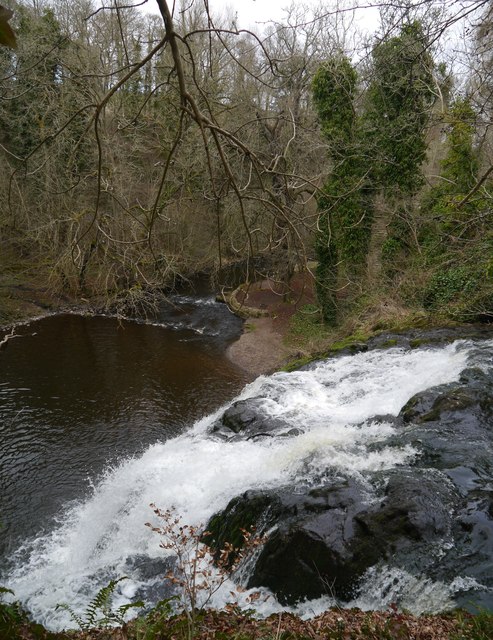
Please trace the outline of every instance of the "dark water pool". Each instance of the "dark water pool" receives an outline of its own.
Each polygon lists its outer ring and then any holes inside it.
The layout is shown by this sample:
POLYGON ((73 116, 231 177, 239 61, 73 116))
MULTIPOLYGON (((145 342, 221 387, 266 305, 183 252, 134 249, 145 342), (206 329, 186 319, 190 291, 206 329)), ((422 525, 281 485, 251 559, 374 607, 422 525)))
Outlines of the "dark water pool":
POLYGON ((225 358, 225 346, 240 332, 241 324, 210 299, 195 301, 191 298, 181 298, 161 314, 159 326, 99 317, 68 315, 52 316, 18 328, 19 338, 12 339, 0 355, 0 558, 18 545, 19 541, 49 526, 53 518, 68 501, 82 498, 108 463, 142 451, 150 443, 175 436, 196 420, 212 411, 236 394, 246 381, 245 374, 225 358))

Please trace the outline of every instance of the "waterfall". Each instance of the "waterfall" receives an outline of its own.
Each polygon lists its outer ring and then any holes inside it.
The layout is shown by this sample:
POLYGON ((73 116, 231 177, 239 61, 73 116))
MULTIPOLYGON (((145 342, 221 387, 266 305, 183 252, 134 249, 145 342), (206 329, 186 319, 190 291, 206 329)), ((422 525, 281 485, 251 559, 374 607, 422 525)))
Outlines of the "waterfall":
MULTIPOLYGON (((367 472, 389 470, 412 462, 419 453, 411 443, 395 444, 396 427, 391 420, 414 395, 432 387, 458 381, 462 371, 480 358, 482 349, 472 342, 457 341, 444 347, 409 350, 393 348, 324 360, 307 370, 263 376, 248 385, 234 401, 260 397, 263 412, 297 430, 292 437, 227 440, 217 437, 210 429, 227 407, 197 421, 185 434, 162 443, 153 444, 141 456, 124 459, 107 469, 84 500, 65 506, 51 529, 25 542, 13 555, 10 569, 3 581, 40 622, 55 630, 69 625, 66 610, 54 610, 58 603, 67 603, 76 611, 83 611, 91 597, 112 578, 129 576, 121 585, 117 602, 123 603, 163 581, 161 572, 142 571, 142 567, 159 567, 165 553, 159 546, 159 540, 144 524, 152 519, 151 502, 164 509, 172 506, 187 524, 204 525, 211 516, 225 507, 231 499, 250 489, 265 489, 290 484, 314 488, 326 479, 327 471, 351 474, 365 481, 367 472)), ((393 568, 387 572, 388 584, 379 584, 374 575, 368 575, 367 585, 372 585, 372 595, 355 601, 362 606, 379 606, 375 592, 379 590, 384 606, 388 600, 382 595, 398 582, 393 568)), ((398 586, 407 593, 406 605, 413 609, 413 594, 423 593, 423 585, 410 578, 406 581, 400 573, 398 586)), ((427 602, 436 591, 438 606, 448 607, 450 595, 427 581, 427 602)), ((261 611, 279 610, 280 605, 271 597, 258 606, 261 611)), ((322 603, 305 603, 296 609, 306 613, 330 602, 330 598, 322 603)), ((493 341, 484 342, 491 354, 493 341)))

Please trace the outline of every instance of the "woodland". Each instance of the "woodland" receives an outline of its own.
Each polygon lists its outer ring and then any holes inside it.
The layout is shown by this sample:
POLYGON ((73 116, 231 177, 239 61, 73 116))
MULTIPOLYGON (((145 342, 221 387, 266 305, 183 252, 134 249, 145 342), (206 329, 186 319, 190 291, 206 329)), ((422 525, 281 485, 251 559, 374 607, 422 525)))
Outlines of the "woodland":
POLYGON ((15 291, 34 284, 56 295, 100 302, 103 307, 126 313, 146 313, 159 296, 202 271, 218 287, 224 268, 242 262, 247 283, 269 276, 287 300, 294 273, 306 272, 317 290, 316 320, 334 326, 349 318, 430 316, 462 322, 491 320, 493 283, 491 203, 492 151, 492 11, 489 1, 414 1, 377 3, 381 23, 376 34, 362 33, 352 4, 322 3, 317 9, 293 2, 282 21, 259 26, 258 33, 237 27, 234 10, 217 15, 209 1, 174 4, 157 1, 158 14, 143 13, 139 4, 112 2, 102 7, 88 0, 50 2, 6 2, 17 39, 17 48, 1 47, 2 100, 0 104, 0 241, 1 283, 0 316, 5 324, 15 313, 15 291))
MULTIPOLYGON (((209 0, 129 0, 1 0, 0 19, 0 326, 8 327, 34 313, 20 303, 28 299, 50 309, 80 307, 121 317, 150 317, 164 298, 200 277, 227 300, 228 274, 239 267, 244 288, 266 280, 279 298, 296 309, 291 328, 312 341, 301 355, 317 353, 336 337, 471 323, 491 324, 493 317, 493 7, 490 0, 326 0, 317 5, 292 2, 279 20, 244 29, 232 8, 220 12, 209 0), (374 32, 363 29, 369 8, 379 17, 374 32), (310 303, 301 302, 300 283, 311 293, 310 303)), ((116 580, 94 596, 84 617, 73 616, 81 631, 52 633, 31 622, 8 588, 0 588, 0 636, 8 638, 356 638, 487 639, 492 631, 491 613, 473 617, 461 611, 419 620, 406 612, 368 613, 333 610, 306 623, 287 613, 259 622, 238 609, 205 612, 196 608, 193 589, 189 609, 174 617, 168 600, 128 624, 125 610, 110 608, 116 580)), ((202 534, 183 529, 199 549, 202 534)))

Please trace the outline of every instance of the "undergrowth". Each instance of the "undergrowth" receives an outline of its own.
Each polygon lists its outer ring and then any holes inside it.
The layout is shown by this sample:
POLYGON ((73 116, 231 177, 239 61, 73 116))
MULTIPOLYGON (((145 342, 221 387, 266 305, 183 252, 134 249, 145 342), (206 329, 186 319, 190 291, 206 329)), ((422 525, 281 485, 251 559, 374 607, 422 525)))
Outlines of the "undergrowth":
POLYGON ((80 615, 75 612, 72 607, 64 603, 57 605, 57 609, 65 609, 70 615, 71 620, 82 630, 88 630, 92 628, 106 628, 118 625, 124 627, 126 624, 126 615, 131 609, 142 608, 146 605, 143 601, 138 601, 131 603, 125 604, 113 609, 113 597, 116 586, 127 577, 121 577, 118 579, 112 580, 105 586, 99 590, 95 597, 91 600, 84 613, 80 615))

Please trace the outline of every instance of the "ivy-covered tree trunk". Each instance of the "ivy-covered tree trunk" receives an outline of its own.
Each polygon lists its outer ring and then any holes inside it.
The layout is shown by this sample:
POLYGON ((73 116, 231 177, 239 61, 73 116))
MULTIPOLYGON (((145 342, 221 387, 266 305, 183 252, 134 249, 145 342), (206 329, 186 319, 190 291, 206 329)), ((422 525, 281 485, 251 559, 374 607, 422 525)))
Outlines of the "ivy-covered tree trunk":
POLYGON ((336 295, 338 290, 349 295, 361 286, 367 275, 366 270, 373 224, 375 198, 378 193, 395 207, 412 197, 422 184, 421 166, 426 156, 425 131, 433 98, 431 69, 432 65, 423 29, 419 21, 403 26, 400 35, 378 43, 372 51, 371 81, 364 97, 362 115, 356 116, 355 100, 357 76, 348 58, 339 56, 327 61, 318 71, 313 82, 313 96, 323 134, 328 142, 333 168, 324 190, 326 195, 320 201, 319 239, 315 242, 319 261, 319 299, 325 321, 334 324, 336 320, 336 295))
POLYGON ((405 265, 410 247, 416 245, 413 198, 423 184, 422 166, 426 157, 427 144, 426 135, 431 110, 435 97, 433 90, 433 64, 429 51, 428 42, 421 23, 413 22, 403 26, 399 35, 377 44, 372 50, 372 78, 366 95, 362 123, 362 133, 370 162, 370 181, 381 205, 372 234, 386 227, 388 233, 373 241, 372 254, 373 272, 380 273, 380 268, 392 280, 399 272, 398 264, 405 265))
POLYGON ((338 292, 347 292, 352 283, 361 279, 365 264, 370 234, 372 216, 371 201, 368 197, 368 187, 357 119, 353 103, 358 75, 347 58, 340 56, 327 61, 318 71, 313 82, 313 95, 323 133, 329 143, 329 154, 333 163, 333 168, 324 188, 325 196, 319 199, 319 220, 316 247, 318 261, 317 278, 317 293, 324 321, 333 325, 337 322, 338 292))
POLYGON ((371 177, 374 189, 383 189, 385 193, 392 196, 399 192, 406 195, 414 194, 423 183, 421 165, 425 159, 427 146, 425 134, 429 119, 430 108, 434 101, 432 68, 433 64, 428 51, 428 42, 420 22, 414 22, 402 27, 400 35, 379 43, 373 48, 371 80, 366 97, 364 113, 362 121, 365 146, 370 159, 371 177))

